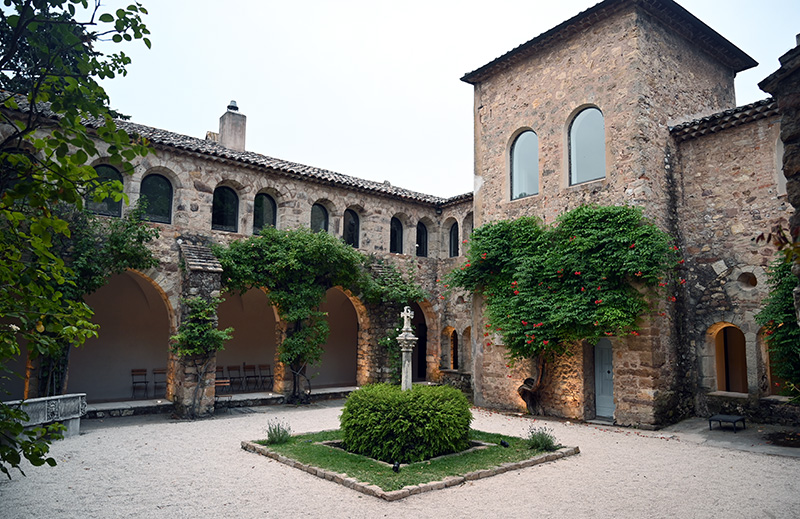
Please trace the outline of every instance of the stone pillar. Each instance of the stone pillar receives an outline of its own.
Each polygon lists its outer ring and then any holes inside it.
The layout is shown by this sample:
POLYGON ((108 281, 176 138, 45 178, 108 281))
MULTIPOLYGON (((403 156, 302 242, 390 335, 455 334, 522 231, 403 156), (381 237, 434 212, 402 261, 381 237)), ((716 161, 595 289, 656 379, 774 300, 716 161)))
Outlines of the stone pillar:
POLYGON ((413 334, 411 326, 411 319, 414 315, 409 306, 406 306, 400 316, 404 319, 404 325, 401 333, 397 339, 401 349, 402 357, 402 367, 401 388, 403 391, 412 389, 412 351, 417 339, 413 334))
MULTIPOLYGON (((213 415, 215 400, 216 355, 206 357, 178 357, 173 387, 173 400, 177 415, 186 418, 195 418, 213 415)), ((222 267, 207 246, 180 243, 181 257, 184 268, 181 291, 183 298, 198 297, 209 299, 220 296, 222 267)), ((188 308, 181 303, 180 322, 187 317, 188 308)))
MULTIPOLYGON (((779 58, 781 66, 778 70, 759 83, 759 87, 775 97, 781 116, 781 139, 784 145, 783 166, 783 173, 787 180, 787 199, 796 211, 790 219, 790 231, 793 238, 795 247, 800 247, 800 34, 796 39, 797 46, 779 58)), ((794 299, 798 322, 800 326, 800 285, 794 289, 794 299)), ((800 262, 795 262, 792 271, 800 279, 800 262)))

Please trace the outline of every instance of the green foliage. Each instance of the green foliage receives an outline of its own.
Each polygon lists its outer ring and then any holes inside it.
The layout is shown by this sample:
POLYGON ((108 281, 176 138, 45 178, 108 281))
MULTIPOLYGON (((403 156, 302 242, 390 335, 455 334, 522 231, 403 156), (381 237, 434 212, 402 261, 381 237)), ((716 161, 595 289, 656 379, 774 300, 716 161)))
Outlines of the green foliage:
POLYGON ((370 256, 363 259, 367 272, 359 280, 359 289, 365 302, 372 304, 388 304, 401 307, 412 302, 422 301, 426 298, 425 292, 416 284, 410 280, 414 275, 405 275, 394 265, 377 258, 370 256))
POLYGON ((756 322, 764 327, 765 339, 769 349, 770 361, 773 368, 772 374, 785 380, 790 387, 800 386, 800 326, 798 326, 793 297, 793 291, 798 283, 798 278, 791 273, 792 264, 787 262, 780 258, 773 263, 769 272, 769 280, 770 292, 764 302, 764 307, 756 316, 756 322))
POLYGON ((223 246, 215 246, 214 251, 224 269, 223 280, 228 290, 244 292, 252 288, 266 288, 270 301, 277 307, 280 318, 288 324, 286 336, 278 348, 280 361, 298 370, 304 365, 316 363, 322 356, 322 345, 327 340, 329 329, 325 313, 319 310, 328 289, 339 286, 357 293, 364 292, 371 302, 408 303, 408 297, 417 297, 422 291, 403 277, 394 267, 386 266, 377 279, 368 268, 371 260, 339 239, 325 232, 315 233, 308 229, 279 230, 268 226, 258 235, 223 246))
POLYGON ((171 337, 173 353, 181 357, 194 356, 207 357, 224 348, 224 343, 232 338, 233 328, 227 328, 223 330, 218 330, 217 323, 216 310, 222 300, 218 298, 213 298, 209 300, 199 297, 192 297, 181 301, 189 308, 188 315, 182 321, 177 334, 171 337))
POLYGON ((538 451, 551 452, 559 449, 560 445, 558 444, 551 428, 530 426, 526 440, 527 443, 530 449, 538 451))
POLYGON ((608 335, 637 334, 637 318, 650 308, 643 289, 668 286, 664 276, 679 263, 677 250, 668 235, 644 218, 641 209, 627 206, 605 207, 592 205, 580 207, 560 215, 556 226, 546 226, 533 216, 487 224, 474 231, 465 264, 448 275, 445 280, 449 285, 466 289, 484 295, 488 320, 485 337, 489 338, 495 332, 500 335, 512 358, 529 358, 544 352, 561 353, 570 342, 586 339, 593 341, 608 335))
POLYGON ((286 444, 291 438, 291 427, 286 423, 277 419, 274 419, 269 421, 266 429, 267 437, 265 441, 267 445, 286 444))
MULTIPOLYGON (((59 202, 82 208, 85 194, 95 186, 98 194, 122 198, 119 182, 98 185, 97 172, 86 163, 99 155, 125 172, 133 171, 128 161, 148 152, 147 145, 116 128, 107 95, 96 80, 124 74, 130 59, 123 53, 104 54, 96 49, 98 42, 107 39, 118 41, 140 39, 149 47, 148 32, 140 17, 147 12, 137 2, 108 13, 100 13, 100 2, 53 0, 6 0, 0 15, 0 201, 0 316, 4 324, 0 329, 0 370, 5 371, 8 360, 20 354, 20 343, 25 343, 32 355, 59 355, 65 344, 79 345, 96 334, 89 309, 81 300, 69 298, 68 292, 75 291, 73 272, 53 248, 55 239, 71 234, 67 222, 54 211, 59 202), (84 7, 85 20, 76 19, 76 4, 84 7)), ((8 412, 7 406, 0 404, 1 466, 14 465, 14 452, 24 454, 34 465, 40 464, 46 451, 19 434, 17 425, 24 416, 8 412)))
POLYGON ((0 410, 0 459, 0 470, 11 480, 11 473, 9 468, 19 470, 24 476, 24 473, 20 467, 21 460, 25 458, 34 466, 40 466, 46 463, 50 466, 56 466, 56 460, 48 456, 50 440, 62 438, 61 432, 66 429, 62 424, 56 423, 27 430, 26 431, 22 423, 28 419, 28 415, 17 406, 1 405, 0 410))
POLYGON ((388 335, 378 340, 378 345, 386 349, 388 361, 388 367, 390 370, 390 379, 393 384, 400 384, 402 373, 402 358, 399 343, 397 339, 402 332, 403 321, 401 318, 388 335))
POLYGON ((352 393, 347 399, 340 419, 344 446, 348 451, 391 463, 398 461, 404 463, 419 461, 444 454, 461 451, 468 447, 469 425, 472 419, 469 403, 461 391, 449 386, 416 386, 407 391, 403 391, 396 385, 376 384, 364 387, 352 393))

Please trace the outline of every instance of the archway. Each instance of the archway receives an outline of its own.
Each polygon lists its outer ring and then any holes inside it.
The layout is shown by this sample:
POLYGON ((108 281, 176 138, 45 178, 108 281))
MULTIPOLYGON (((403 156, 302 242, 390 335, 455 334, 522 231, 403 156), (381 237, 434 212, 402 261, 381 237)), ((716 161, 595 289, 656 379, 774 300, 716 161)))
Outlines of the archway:
POLYGON ((131 399, 132 393, 131 369, 147 369, 148 396, 153 396, 153 369, 166 368, 168 362, 171 312, 163 292, 153 281, 138 272, 130 271, 111 277, 106 285, 93 294, 86 297, 86 302, 95 312, 93 322, 100 325, 98 337, 87 340, 83 347, 71 350, 67 390, 72 393, 87 393, 87 402, 99 402, 131 399))
POLYGON ((357 313, 353 304, 345 293, 340 288, 331 288, 326 293, 326 298, 321 307, 322 312, 327 312, 330 331, 328 339, 323 346, 324 351, 320 363, 307 367, 306 372, 311 380, 312 388, 339 386, 355 386, 357 382, 357 369, 359 330, 357 313))
POLYGON ((244 366, 253 366, 258 370, 258 366, 269 365, 274 372, 276 352, 276 313, 265 293, 258 289, 252 289, 242 294, 227 293, 223 296, 224 300, 218 307, 219 329, 234 327, 233 338, 225 344, 224 349, 218 352, 216 361, 218 373, 220 368, 223 368, 222 375, 231 378, 232 388, 246 389, 247 385, 243 379, 239 378, 244 376, 244 366))
POLYGON ((745 336, 737 326, 729 325, 718 330, 714 337, 715 347, 717 390, 741 393, 748 393, 746 349, 745 336))
POLYGON ((417 303, 412 303, 410 306, 414 314, 412 321, 412 325, 415 331, 415 334, 418 340, 412 352, 412 381, 426 381, 428 368, 427 362, 428 350, 428 326, 426 316, 421 306, 417 303))

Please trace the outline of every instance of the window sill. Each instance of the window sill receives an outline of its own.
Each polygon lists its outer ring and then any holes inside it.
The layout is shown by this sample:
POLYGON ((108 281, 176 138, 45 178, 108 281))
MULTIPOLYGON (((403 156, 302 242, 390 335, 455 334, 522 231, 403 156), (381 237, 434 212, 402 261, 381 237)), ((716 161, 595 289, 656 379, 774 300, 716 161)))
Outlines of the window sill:
POLYGON ((740 399, 749 399, 749 393, 745 393, 722 391, 713 391, 706 394, 708 395, 706 396, 715 397, 735 398, 740 399))

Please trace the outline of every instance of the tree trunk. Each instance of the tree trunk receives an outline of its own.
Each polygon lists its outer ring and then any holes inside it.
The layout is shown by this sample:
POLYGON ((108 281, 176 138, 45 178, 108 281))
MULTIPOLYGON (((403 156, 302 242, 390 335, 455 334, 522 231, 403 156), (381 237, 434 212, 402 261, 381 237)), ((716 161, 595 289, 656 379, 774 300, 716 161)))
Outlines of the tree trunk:
POLYGON ((545 367, 544 356, 541 354, 532 359, 532 370, 531 377, 524 380, 523 384, 516 391, 525 402, 529 413, 533 415, 539 415, 543 414, 543 409, 541 405, 539 391, 541 387, 545 371, 545 367))

